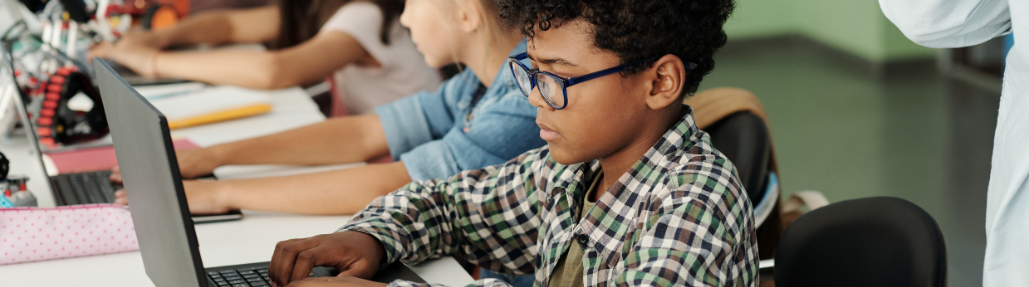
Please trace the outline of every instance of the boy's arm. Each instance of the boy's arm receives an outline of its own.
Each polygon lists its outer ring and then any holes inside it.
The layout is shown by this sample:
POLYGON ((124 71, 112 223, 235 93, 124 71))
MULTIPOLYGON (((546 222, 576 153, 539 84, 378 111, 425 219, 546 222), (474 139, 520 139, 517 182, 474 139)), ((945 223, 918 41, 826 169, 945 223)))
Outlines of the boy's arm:
POLYGON ((446 255, 453 255, 465 258, 473 263, 482 263, 500 260, 507 262, 503 267, 530 273, 534 271, 531 260, 534 256, 537 228, 540 223, 538 217, 538 198, 535 192, 536 172, 543 163, 541 153, 545 154, 547 150, 533 150, 504 164, 479 170, 464 171, 447 180, 433 180, 412 183, 394 192, 375 200, 364 210, 359 213, 339 231, 351 230, 367 233, 379 239, 387 251, 387 259, 382 264, 389 264, 398 260, 408 263, 418 263, 425 260, 446 255), (493 250, 513 250, 507 253, 494 253, 493 250))
POLYGON ((540 225, 538 199, 536 192, 537 172, 544 162, 548 150, 542 149, 528 152, 508 163, 479 170, 465 171, 445 181, 439 180, 412 183, 392 193, 377 199, 339 231, 357 231, 371 235, 380 241, 386 251, 386 255, 380 266, 385 266, 397 261, 412 264, 447 255, 455 256, 476 264, 497 270, 509 270, 515 273, 526 274, 534 272, 537 230, 540 225))
MULTIPOLYGON (((496 269, 506 269, 521 273, 530 273, 534 271, 537 229, 540 223, 538 216, 538 199, 535 193, 536 174, 547 155, 546 148, 528 152, 506 164, 483 169, 463 172, 447 180, 434 180, 412 183, 392 193, 377 199, 336 233, 282 242, 276 246, 268 274, 282 287, 292 281, 303 279, 312 266, 334 266, 344 274, 366 278, 377 270, 399 260, 405 263, 416 263, 429 259, 449 255, 496 269), (375 244, 358 244, 344 238, 362 238, 356 234, 372 238, 375 244), (369 253, 368 249, 379 250, 376 254, 369 253)), ((402 281, 393 284, 408 284, 402 281)))
POLYGON ((644 225, 643 232, 617 268, 614 279, 617 285, 654 286, 757 286, 757 248, 751 208, 738 185, 725 186, 715 180, 706 180, 682 187, 663 198, 646 222, 638 223, 644 225), (705 189, 710 190, 712 185, 716 192, 700 193, 705 189))

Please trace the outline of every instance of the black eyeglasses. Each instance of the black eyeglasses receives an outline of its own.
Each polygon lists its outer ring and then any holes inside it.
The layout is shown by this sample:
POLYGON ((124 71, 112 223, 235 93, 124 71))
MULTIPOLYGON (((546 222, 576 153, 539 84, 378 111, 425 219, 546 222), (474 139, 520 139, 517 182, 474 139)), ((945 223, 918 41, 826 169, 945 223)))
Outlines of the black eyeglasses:
MULTIPOLYGON (((557 110, 561 110, 567 106, 567 87, 622 71, 629 67, 635 66, 655 60, 655 58, 646 59, 625 64, 603 70, 572 78, 564 78, 549 72, 532 69, 521 63, 520 61, 529 57, 525 52, 508 58, 508 65, 523 95, 528 97, 532 90, 538 86, 543 99, 552 107, 557 110)), ((686 63, 686 70, 691 71, 696 68, 697 64, 688 62, 686 63)))

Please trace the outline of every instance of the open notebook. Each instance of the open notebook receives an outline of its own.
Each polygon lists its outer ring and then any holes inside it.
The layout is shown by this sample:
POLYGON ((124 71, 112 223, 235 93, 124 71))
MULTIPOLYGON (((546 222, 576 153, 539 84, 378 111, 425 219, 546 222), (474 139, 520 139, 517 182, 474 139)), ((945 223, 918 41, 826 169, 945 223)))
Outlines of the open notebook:
POLYGON ((233 86, 218 86, 191 90, 175 93, 154 95, 146 97, 152 105, 162 112, 168 118, 168 125, 171 130, 187 127, 212 123, 263 114, 272 111, 271 97, 267 92, 251 90, 233 86))

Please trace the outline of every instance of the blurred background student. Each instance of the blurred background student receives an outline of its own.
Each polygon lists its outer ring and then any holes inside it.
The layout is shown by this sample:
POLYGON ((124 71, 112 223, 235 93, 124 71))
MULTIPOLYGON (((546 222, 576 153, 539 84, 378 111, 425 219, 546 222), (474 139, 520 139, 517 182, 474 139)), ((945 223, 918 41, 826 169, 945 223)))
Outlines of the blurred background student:
MULTIPOLYGON (((375 109, 374 113, 333 118, 313 125, 262 137, 176 152, 182 177, 191 178, 212 173, 218 166, 259 164, 321 165, 362 162, 390 154, 396 162, 368 165, 320 173, 253 179, 183 181, 191 213, 218 213, 233 209, 261 210, 313 214, 351 214, 361 210, 373 199, 393 191, 410 182, 449 177, 461 171, 499 164, 531 149, 544 146, 535 119, 537 110, 520 91, 505 63, 509 56, 525 53, 526 45, 517 29, 501 25, 494 0, 459 0, 455 1, 410 1, 403 12, 402 23, 410 29, 413 40, 424 54, 423 63, 436 68, 460 62, 467 68, 441 85, 435 92, 420 92, 375 109)), ((118 203, 127 204, 123 193, 130 191, 118 191, 118 203)), ((120 181, 120 174, 115 172, 111 180, 120 181)))
POLYGON ((410 33, 397 22, 405 4, 399 0, 352 1, 348 0, 282 0, 276 5, 240 10, 211 11, 187 19, 172 28, 156 31, 133 31, 115 43, 101 43, 91 50, 91 55, 112 59, 144 76, 173 78, 262 89, 276 89, 316 83, 331 76, 335 94, 343 103, 350 114, 370 113, 376 107, 419 91, 435 89, 440 82, 439 72, 427 65, 411 40, 410 33), (196 44, 223 45, 237 43, 270 43, 271 51, 261 51, 250 49, 221 49, 210 51, 167 51, 169 47, 196 44))

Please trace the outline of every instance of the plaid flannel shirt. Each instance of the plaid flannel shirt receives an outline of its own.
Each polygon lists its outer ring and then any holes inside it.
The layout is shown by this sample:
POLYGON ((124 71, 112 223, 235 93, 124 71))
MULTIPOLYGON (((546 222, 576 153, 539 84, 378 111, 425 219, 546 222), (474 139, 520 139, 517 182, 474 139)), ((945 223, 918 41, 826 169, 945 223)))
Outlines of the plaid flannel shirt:
MULTIPOLYGON (((462 172, 447 180, 433 180, 412 183, 374 201, 341 229, 367 233, 381 241, 387 253, 383 266, 399 260, 408 264, 450 255, 490 269, 513 274, 535 274, 535 286, 547 286, 559 259, 574 240, 584 244, 584 281, 587 286, 628 285, 668 286, 757 286, 757 249, 751 205, 739 182, 734 166, 710 144, 709 136, 696 128, 690 107, 685 106, 682 118, 598 200, 596 206, 585 214, 580 222, 573 222, 574 212, 580 208, 590 180, 600 169, 599 161, 567 165, 560 164, 551 159, 548 146, 527 152, 505 164, 462 172)), ((474 282, 480 286, 504 286, 502 282, 491 279, 474 282)), ((420 285, 397 280, 391 286, 420 285)))

